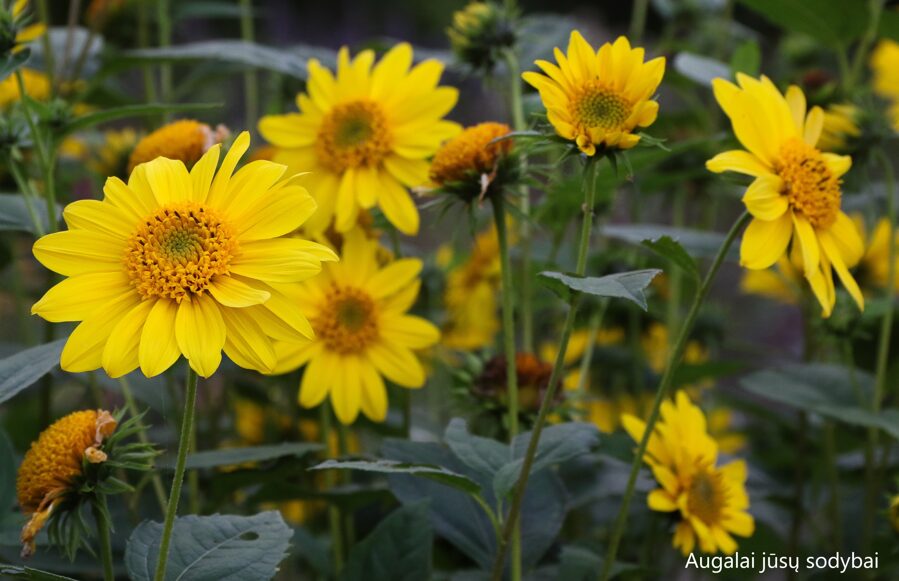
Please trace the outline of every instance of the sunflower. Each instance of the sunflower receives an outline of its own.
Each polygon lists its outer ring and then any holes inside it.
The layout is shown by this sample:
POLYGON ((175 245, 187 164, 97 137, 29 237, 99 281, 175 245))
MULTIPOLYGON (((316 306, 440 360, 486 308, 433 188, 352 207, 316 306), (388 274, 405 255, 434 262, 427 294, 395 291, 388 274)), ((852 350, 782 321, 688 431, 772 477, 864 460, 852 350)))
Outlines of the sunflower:
POLYGON ((482 199, 489 194, 498 194, 517 177, 517 169, 513 160, 509 155, 512 148, 512 141, 508 139, 497 140, 511 133, 511 128, 506 123, 486 122, 469 127, 442 145, 435 155, 431 163, 429 173, 430 180, 441 192, 457 196, 466 202, 482 199))
POLYGON ((32 17, 27 12, 29 0, 16 0, 9 15, 4 17, 8 22, 0 21, 0 55, 4 55, 8 52, 16 53, 24 49, 25 45, 42 36, 47 31, 44 23, 26 24, 32 17))
POLYGON ((760 80, 738 73, 738 86, 720 78, 713 81, 714 94, 719 104, 731 120, 735 134, 746 149, 722 152, 706 163, 707 168, 714 172, 734 171, 755 177, 742 199, 753 218, 743 236, 741 247, 741 264, 748 269, 767 269, 784 255, 791 243, 801 254, 804 274, 822 307, 824 317, 829 317, 835 303, 833 269, 861 310, 865 307, 862 293, 849 271, 863 255, 863 246, 859 234, 851 220, 841 209, 841 178, 851 167, 851 157, 822 152, 817 146, 822 130, 825 115, 818 106, 806 112, 806 99, 800 88, 791 85, 784 96, 764 75, 760 80))
MULTIPOLYGON (((736 460, 722 466, 717 466, 718 445, 707 431, 705 417, 700 409, 691 403, 686 393, 680 390, 673 401, 663 401, 660 418, 650 437, 644 458, 661 487, 650 492, 647 499, 649 509, 662 512, 678 512, 681 518, 674 531, 673 545, 687 555, 692 552, 697 544, 702 552, 733 554, 738 546, 732 535, 750 537, 754 531, 754 519, 748 512, 749 499, 745 489, 747 470, 744 460, 736 460)), ((636 442, 641 440, 645 430, 645 422, 631 415, 623 415, 622 420, 623 427, 636 442)))
POLYGON ((439 330, 425 319, 407 314, 419 292, 422 263, 416 259, 398 259, 382 267, 378 261, 378 242, 368 238, 357 228, 344 235, 340 263, 326 265, 321 275, 295 288, 289 298, 302 308, 315 330, 315 337, 277 343, 279 363, 274 372, 281 373, 306 365, 299 391, 299 404, 307 408, 318 406, 329 395, 337 418, 345 425, 353 424, 360 411, 372 421, 380 422, 385 419, 388 406, 384 378, 405 388, 419 388, 425 383, 425 371, 414 352, 435 345, 439 338, 439 330))
POLYGON ((221 146, 215 144, 188 173, 183 163, 162 157, 135 167, 127 185, 114 176, 106 181, 103 201, 81 200, 68 205, 63 213, 70 230, 44 236, 34 243, 34 256, 49 269, 68 278, 50 289, 31 310, 51 322, 82 321, 68 338, 61 357, 61 368, 75 373, 103 367, 110 376, 119 377, 139 367, 146 376, 154 376, 166 370, 183 354, 197 373, 206 378, 219 367, 222 349, 239 366, 265 372, 276 364, 272 338, 299 340, 314 333, 297 306, 285 298, 304 280, 320 272, 322 261, 336 260, 336 255, 324 245, 283 236, 295 230, 315 211, 315 203, 302 187, 295 185, 283 165, 264 161, 254 162, 231 174, 249 145, 249 134, 244 132, 235 141, 217 170, 221 146))
POLYGON ((665 69, 665 59, 660 57, 644 63, 644 48, 632 48, 627 38, 621 36, 613 43, 605 43, 596 52, 578 31, 574 30, 571 34, 566 55, 557 47, 554 52, 558 65, 541 59, 535 62, 546 75, 535 72, 523 72, 523 79, 538 90, 549 120, 559 136, 576 143, 581 152, 589 156, 595 155, 597 148, 626 149, 634 147, 642 138, 633 132, 636 127, 648 127, 656 120, 659 106, 652 98, 661 82, 665 69))
POLYGON ((307 92, 296 97, 300 113, 266 116, 259 121, 260 134, 278 149, 273 160, 301 171, 310 171, 309 188, 315 195, 320 208, 308 225, 309 230, 324 230, 335 217, 338 232, 346 232, 353 227, 360 210, 378 206, 390 222, 403 233, 413 236, 419 229, 418 211, 406 188, 423 185, 428 179, 428 159, 443 141, 459 132, 459 125, 442 119, 455 105, 459 93, 454 87, 437 86, 444 67, 439 61, 428 59, 411 68, 413 53, 410 44, 402 43, 394 47, 373 67, 374 53, 368 49, 351 59, 346 46, 339 50, 336 76, 314 59, 309 60, 307 92))

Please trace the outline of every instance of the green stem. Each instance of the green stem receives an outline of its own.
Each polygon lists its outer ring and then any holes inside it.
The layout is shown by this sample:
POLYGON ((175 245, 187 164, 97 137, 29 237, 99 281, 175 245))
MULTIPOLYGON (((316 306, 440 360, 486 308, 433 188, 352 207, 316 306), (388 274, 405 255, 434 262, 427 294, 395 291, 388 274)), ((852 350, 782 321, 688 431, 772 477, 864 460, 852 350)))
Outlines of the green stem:
POLYGON ((848 77, 844 77, 843 87, 845 92, 854 87, 863 69, 866 57, 872 44, 877 38, 880 20, 885 0, 869 0, 869 14, 868 27, 857 47, 848 77))
MULTIPOLYGON (((341 517, 339 508, 331 504, 328 508, 329 525, 335 576, 343 569, 343 539, 341 529, 341 517)), ((327 402, 320 405, 321 440, 324 447, 326 457, 330 459, 331 455, 330 435, 332 430, 331 411, 327 402)), ((324 474, 325 488, 330 491, 336 484, 336 474, 330 470, 326 470, 324 474)))
POLYGON ((185 406, 179 438, 179 444, 174 476, 168 502, 159 554, 154 577, 154 581, 164 581, 165 577, 171 537, 179 503, 193 427, 196 407, 198 376, 192 369, 188 368, 186 387, 185 406))
POLYGON ((634 0, 629 30, 629 39, 631 44, 635 45, 641 42, 645 28, 648 9, 649 0, 634 0))
MULTIPOLYGON (((137 418, 141 415, 136 403, 131 386, 126 377, 121 377, 119 381, 128 413, 133 417, 137 418)), ((165 513, 167 505, 167 498, 161 478, 157 471, 151 472, 151 480, 158 503, 163 514, 165 513)), ((137 434, 139 441, 143 444, 149 444, 150 440, 147 434, 147 429, 141 417, 137 422, 138 431, 137 434)))
MULTIPOLYGON (((170 0, 157 0, 157 15, 158 37, 158 44, 161 49, 170 46, 171 42, 172 34, 170 15, 170 0)), ((161 97, 164 103, 170 103, 172 98, 173 91, 172 68, 171 64, 167 63, 160 64, 160 77, 161 97)), ((166 121, 170 118, 170 114, 165 114, 166 121)))
MULTIPOLYGON (((559 347, 546 391, 543 397, 523 461, 521 473, 514 490, 510 509, 504 524, 503 533, 499 543, 492 570, 492 581, 501 581, 503 574, 509 542, 513 537, 513 532, 518 530, 518 521, 525 492, 543 428, 545 424, 563 373, 565 356, 576 316, 579 299, 579 295, 572 293, 566 318, 563 324, 559 347)), ((585 176, 585 201, 583 205, 583 220, 578 251, 576 274, 582 277, 585 272, 592 226, 596 189, 596 178, 598 174, 599 159, 589 159, 585 176)))
POLYGON ((100 546, 101 558, 103 569, 104 581, 114 581, 115 577, 112 552, 110 531, 111 527, 106 500, 106 496, 99 492, 92 504, 92 511, 96 524, 98 532, 98 541, 100 546))
MULTIPOLYGON (((252 131, 256 126, 259 109, 259 100, 256 74, 255 70, 249 69, 244 74, 245 119, 245 129, 252 131)), ((240 0, 241 14, 241 37, 244 42, 250 43, 254 43, 253 13, 252 0, 240 0)))
POLYGON ((677 341, 670 353, 667 365, 658 389, 630 470, 629 478, 614 527, 600 577, 601 581, 607 581, 610 577, 612 567, 617 557, 618 548, 626 527, 630 503, 634 494, 637 477, 649 440, 659 416, 659 410, 671 387, 674 375, 680 364, 692 329, 701 307, 723 262, 728 251, 742 229, 749 221, 750 215, 745 212, 734 224, 723 242, 694 298, 692 305, 680 329, 677 341))
POLYGON ((40 21, 45 25, 47 31, 42 35, 43 53, 43 58, 45 65, 45 71, 51 90, 51 94, 55 96, 56 92, 55 81, 55 61, 50 38, 49 31, 51 24, 49 20, 49 13, 47 0, 38 0, 37 4, 40 21))
MULTIPOLYGON (((343 527, 346 553, 348 554, 355 542, 355 525, 353 511, 348 508, 343 515, 343 527)), ((338 450, 341 457, 346 457, 349 453, 349 445, 350 435, 349 426, 338 422, 338 450)), ((343 473, 343 483, 347 484, 351 482, 351 475, 348 471, 343 473)))
MULTIPOLYGON (((137 38, 138 48, 149 48, 149 17, 148 10, 150 0, 138 0, 137 31, 137 38)), ((157 93, 155 81, 152 71, 148 65, 142 65, 142 69, 145 97, 146 102, 151 103, 157 101, 157 93)))
POLYGON ((827 420, 824 426, 824 440, 825 466, 828 472, 828 478, 830 490, 830 499, 831 521, 834 549, 836 551, 840 550, 842 544, 841 535, 842 529, 841 518, 840 497, 839 474, 836 459, 836 428, 833 421, 827 420))

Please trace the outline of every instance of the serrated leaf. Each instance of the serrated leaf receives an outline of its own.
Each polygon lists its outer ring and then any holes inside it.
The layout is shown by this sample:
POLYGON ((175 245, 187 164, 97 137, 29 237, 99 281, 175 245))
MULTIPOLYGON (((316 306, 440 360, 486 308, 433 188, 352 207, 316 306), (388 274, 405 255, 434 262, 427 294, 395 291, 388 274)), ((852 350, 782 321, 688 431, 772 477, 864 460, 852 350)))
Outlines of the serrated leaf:
MULTIPOLYGON (((568 422, 547 427, 542 432, 531 470, 532 475, 544 469, 588 453, 599 444, 599 432, 595 425, 581 422, 568 422)), ((527 432, 516 436, 513 444, 515 460, 508 462, 496 473, 493 483, 494 494, 499 498, 504 498, 512 489, 519 478, 523 463, 523 459, 533 433, 527 432)))
MULTIPOLYGON (((177 518, 174 524, 165 581, 212 579, 216 581, 260 581, 272 579, 277 572, 279 563, 284 559, 293 532, 277 511, 268 511, 249 517, 232 515, 188 516, 177 518)), ((125 556, 125 564, 132 581, 149 581, 153 579, 158 557, 163 525, 157 522, 145 521, 136 528, 128 539, 125 556)))
POLYGON ((560 292, 559 285, 572 291, 589 294, 593 296, 625 299, 635 303, 645 310, 647 309, 646 297, 644 292, 654 278, 663 271, 656 269, 639 270, 613 274, 600 277, 580 277, 576 275, 553 272, 541 272, 538 276, 541 281, 551 281, 550 288, 565 298, 565 296, 560 292))
POLYGON ((60 339, 49 343, 26 349, 0 360, 0 403, 3 403, 31 385, 58 366, 62 349, 67 339, 60 339))
POLYGON ((844 0, 740 0, 741 4, 759 13, 772 23, 787 30, 804 33, 832 47, 843 47, 862 36, 867 26, 870 16, 866 2, 848 2, 844 0))
MULTIPOLYGON (((189 469, 205 469, 226 466, 232 466, 250 462, 260 462, 288 456, 299 457, 321 450, 323 445, 315 443, 284 443, 280 444, 240 448, 234 448, 197 452, 189 455, 185 465, 189 469)), ((174 469, 174 462, 172 458, 167 458, 157 462, 158 467, 170 470, 174 469)))
POLYGON ((0 579, 14 579, 34 581, 78 581, 73 578, 28 567, 4 564, 0 564, 0 579))
POLYGON ((155 115, 169 113, 188 112, 215 109, 223 107, 223 103, 198 103, 176 104, 162 104, 152 103, 146 104, 128 105, 106 109, 74 118, 61 129, 61 134, 64 135, 87 129, 106 122, 135 117, 155 115))
POLYGON ((341 581, 415 581, 431 578, 432 558, 433 532, 428 514, 428 500, 405 505, 388 516, 363 540, 353 547, 340 577, 341 581))
POLYGON ((753 77, 757 77, 759 73, 761 64, 761 52, 758 43, 753 40, 750 40, 738 46, 731 58, 730 65, 734 78, 737 73, 744 73, 753 77))
POLYGON ((0 194, 0 230, 19 231, 39 234, 28 209, 29 201, 36 217, 45 232, 49 230, 49 223, 46 202, 42 199, 32 199, 26 200, 22 194, 0 194))
POLYGON ((389 474, 404 474, 426 478, 455 488, 470 494, 478 494, 481 489, 480 485, 468 477, 437 465, 407 463, 398 461, 381 459, 376 461, 354 460, 346 461, 328 460, 309 469, 312 470, 320 470, 333 469, 356 470, 389 474))
POLYGON ((731 78, 731 69, 726 64, 714 59, 688 52, 680 52, 675 56, 673 65, 676 71, 685 77, 704 87, 711 88, 711 83, 714 78, 722 78, 727 79, 731 78))

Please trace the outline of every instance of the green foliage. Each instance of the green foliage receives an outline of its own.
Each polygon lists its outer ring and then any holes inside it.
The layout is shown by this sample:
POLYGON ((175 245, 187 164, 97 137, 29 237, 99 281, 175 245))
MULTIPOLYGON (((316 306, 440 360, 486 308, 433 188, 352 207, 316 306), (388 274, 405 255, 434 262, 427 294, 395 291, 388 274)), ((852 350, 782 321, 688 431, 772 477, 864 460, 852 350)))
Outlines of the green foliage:
POLYGON ((757 42, 753 41, 747 41, 737 47, 731 58, 730 67, 734 76, 738 73, 743 73, 755 77, 759 75, 761 64, 761 51, 757 42))
POLYGON ((364 539, 353 547, 346 564, 339 577, 341 581, 415 581, 431 578, 431 569, 433 538, 433 531, 428 514, 427 501, 405 505, 393 512, 386 518, 364 539))
POLYGON ((348 470, 356 470, 389 474, 406 474, 430 479, 453 487, 471 494, 477 494, 480 488, 477 483, 465 476, 442 467, 434 465, 409 463, 387 460, 368 461, 360 460, 344 461, 328 460, 310 469, 317 470, 337 469, 348 470))
POLYGON ((5 358, 0 361, 0 403, 6 401, 31 385, 58 366, 65 339, 61 339, 46 344, 25 349, 5 358))
POLYGON ((76 579, 69 577, 35 569, 30 567, 10 565, 0 563, 0 578, 5 579, 16 579, 26 581, 77 581, 76 579))
MULTIPOLYGON (((229 466, 234 466, 246 463, 262 462, 287 457, 301 458, 311 453, 319 451, 324 447, 320 444, 310 443, 285 443, 281 444, 240 448, 229 448, 197 452, 189 455, 186 462, 187 469, 205 469, 229 466)), ((174 460, 170 458, 160 462, 158 467, 169 470, 174 469, 174 460)))
POLYGON ((804 33, 827 45, 834 47, 844 47, 860 37, 866 29, 870 16, 867 2, 838 0, 740 0, 740 3, 759 13, 774 24, 787 30, 804 33))
POLYGON ((27 232, 33 234, 39 234, 39 226, 45 232, 49 230, 50 223, 48 219, 46 202, 42 199, 27 198, 22 194, 0 194, 0 230, 27 232), (32 209, 37 222, 37 227, 31 213, 32 209))
POLYGON ((643 270, 620 273, 598 277, 580 277, 576 275, 553 272, 543 272, 539 274, 539 280, 564 300, 568 300, 572 292, 577 293, 582 293, 597 297, 620 298, 628 300, 647 310, 645 290, 651 282, 662 271, 655 269, 645 269, 643 270))
MULTIPOLYGON (((275 575, 279 563, 285 558, 292 532, 278 512, 270 511, 247 517, 232 515, 191 516, 179 517, 175 521, 165 581, 175 581, 181 579, 214 579, 218 581, 251 581, 271 579, 275 575)), ((151 581, 156 567, 163 523, 144 521, 132 533, 128 540, 125 556, 125 565, 132 581, 151 581)))

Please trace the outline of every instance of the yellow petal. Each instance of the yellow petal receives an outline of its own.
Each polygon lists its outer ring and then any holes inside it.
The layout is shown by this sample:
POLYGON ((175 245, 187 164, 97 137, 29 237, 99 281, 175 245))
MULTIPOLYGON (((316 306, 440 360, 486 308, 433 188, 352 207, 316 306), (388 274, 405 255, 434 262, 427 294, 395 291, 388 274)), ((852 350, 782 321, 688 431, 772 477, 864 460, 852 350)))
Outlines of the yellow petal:
POLYGON ((395 383, 405 387, 414 388, 421 387, 425 381, 425 373, 419 361, 408 348, 383 342, 379 342, 369 347, 366 354, 369 361, 386 377, 395 383))
POLYGON ((176 338, 175 329, 175 323, 178 310, 178 306, 175 301, 160 299, 155 304, 149 313, 140 336, 139 357, 141 371, 148 377, 155 377, 170 368, 178 359, 181 354, 176 338))
POLYGON ((375 422, 383 422, 386 418, 388 408, 387 393, 383 380, 374 367, 367 361, 360 362, 360 370, 362 382, 361 401, 361 408, 363 413, 371 420, 375 422))
POLYGON ((123 295, 134 295, 127 274, 121 271, 84 274, 67 278, 50 288, 42 298, 32 306, 31 312, 51 322, 80 321, 86 319, 110 302, 123 295))
POLYGON ((225 156, 220 167, 213 180, 211 188, 206 200, 207 204, 218 208, 225 201, 232 174, 240 159, 245 153, 249 147, 250 143, 250 137, 248 132, 244 131, 238 135, 225 156))
POLYGON ((748 211, 756 218, 769 221, 777 219, 787 211, 789 204, 787 197, 780 194, 783 187, 783 180, 779 177, 768 174, 756 178, 748 188, 742 199, 748 211))
POLYGON ((823 111, 820 107, 815 106, 808 113, 805 124, 804 136, 804 140, 808 145, 815 146, 820 138, 823 129, 824 121, 824 115, 823 111))
POLYGON ((138 224, 124 211, 112 204, 95 200, 80 200, 67 205, 63 213, 66 222, 70 229, 81 229, 94 231, 124 240, 130 237, 136 229, 138 224))
POLYGON ((767 175, 773 175, 771 169, 763 162, 749 152, 741 150, 732 150, 730 151, 722 152, 706 162, 706 168, 710 171, 717 173, 728 171, 732 171, 756 177, 767 175))
POLYGON ((189 174, 183 162, 179 160, 172 160, 163 157, 159 157, 143 165, 148 183, 158 204, 162 206, 192 199, 193 194, 193 188, 189 174))
POLYGON ((418 210, 407 191, 391 176, 382 176, 381 184, 382 188, 379 198, 378 204, 386 217, 399 231, 406 235, 413 236, 417 234, 419 227, 419 217, 418 210))
POLYGON ((412 349, 421 349, 429 347, 437 343, 440 337, 438 328, 424 319, 414 316, 404 315, 397 317, 382 317, 381 336, 385 341, 408 347, 412 349))
POLYGON ((113 328, 105 345, 102 356, 102 366, 110 377, 117 378, 129 373, 138 367, 139 363, 138 353, 142 330, 149 314, 154 305, 154 301, 144 300, 119 319, 117 323, 113 328))
POLYGON ((807 275, 817 271, 818 267, 820 252, 816 232, 806 218, 799 213, 792 213, 796 237, 800 245, 804 270, 807 275))
POLYGON ((227 340, 224 345, 226 354, 237 364, 244 368, 253 369, 262 373, 270 373, 277 363, 277 359, 272 341, 250 313, 248 309, 235 309, 226 307, 220 310, 227 330, 227 340))
POLYGON ((205 202, 209 193, 220 156, 221 144, 215 144, 196 162, 190 171, 190 178, 192 186, 192 194, 191 199, 199 203, 205 202))
POLYGON ((202 377, 208 378, 216 371, 221 361, 221 353, 225 343, 226 329, 221 312, 214 299, 210 297, 194 297, 190 300, 184 300, 179 305, 175 320, 175 336, 180 351, 187 358, 192 369, 202 377))
POLYGON ((322 125, 320 119, 313 115, 290 113, 289 114, 264 116, 258 123, 258 129, 261 136, 270 143, 280 148, 293 149, 312 145, 316 140, 318 128, 322 125))
POLYGON ((121 317, 133 309, 141 301, 135 293, 128 293, 108 302, 103 311, 85 320, 77 326, 68 339, 62 351, 60 363, 63 370, 75 373, 95 370, 102 366, 102 354, 110 333, 121 317))
POLYGON ((398 291, 412 280, 418 276, 422 268, 422 262, 418 259, 407 258, 395 261, 381 270, 368 281, 366 285, 367 289, 372 296, 376 298, 382 298, 390 295, 398 291))
POLYGON ((256 288, 229 276, 218 276, 212 282, 208 289, 210 293, 220 304, 231 307, 246 307, 263 303, 269 299, 271 295, 267 291, 256 288))
POLYGON ((829 232, 821 232, 819 238, 822 248, 827 255, 841 281, 857 304, 860 310, 864 311, 864 298, 862 293, 855 280, 849 272, 843 259, 842 253, 829 232))
POLYGON ((80 274, 118 271, 122 271, 125 247, 122 241, 102 233, 86 230, 69 230, 45 235, 34 243, 33 252, 36 259, 49 269, 65 276, 75 276, 80 274))
POLYGON ((326 397, 331 387, 331 376, 332 370, 338 367, 342 363, 338 357, 328 351, 323 351, 319 356, 311 359, 304 372, 300 387, 298 401, 301 406, 309 408, 319 405, 326 397))
POLYGON ((240 220, 238 234, 241 240, 257 240, 282 236, 293 232, 302 226, 316 210, 317 205, 306 189, 295 185, 274 189, 268 199, 263 200, 255 207, 246 212, 240 220))
POLYGON ((241 245, 239 254, 231 264, 231 272, 249 278, 274 282, 299 282, 317 274, 321 271, 321 263, 319 258, 309 252, 310 242, 301 239, 285 238, 278 238, 252 242, 241 245))
POLYGON ((361 373, 361 363, 358 356, 349 356, 341 358, 341 364, 332 370, 330 396, 336 417, 343 425, 349 425, 353 423, 358 415, 361 405, 362 378, 361 373))
POLYGON ((740 261, 742 266, 751 269, 765 269, 774 264, 784 253, 790 240, 793 229, 790 212, 786 212, 780 218, 770 221, 764 221, 756 218, 752 220, 743 235, 740 252, 740 261))
MULTIPOLYGON (((128 213, 133 219, 140 220, 144 219, 155 211, 158 206, 155 200, 148 191, 146 196, 131 188, 120 179, 116 177, 110 177, 105 182, 104 189, 105 199, 110 202, 115 206, 128 213)), ((144 173, 142 169, 139 173, 144 173)))

